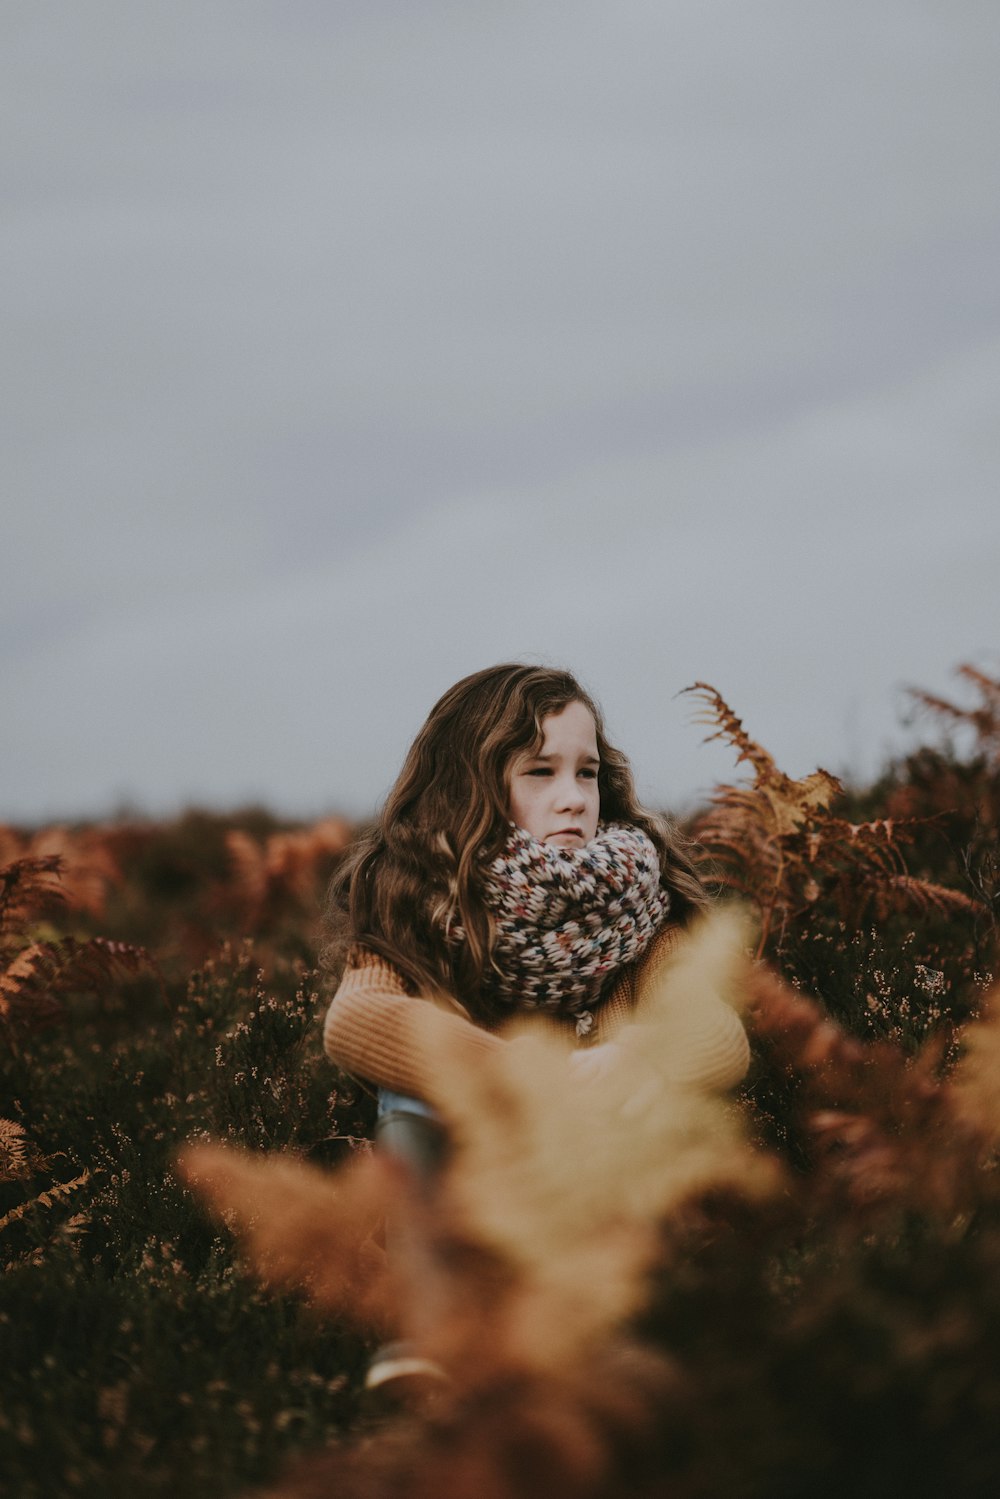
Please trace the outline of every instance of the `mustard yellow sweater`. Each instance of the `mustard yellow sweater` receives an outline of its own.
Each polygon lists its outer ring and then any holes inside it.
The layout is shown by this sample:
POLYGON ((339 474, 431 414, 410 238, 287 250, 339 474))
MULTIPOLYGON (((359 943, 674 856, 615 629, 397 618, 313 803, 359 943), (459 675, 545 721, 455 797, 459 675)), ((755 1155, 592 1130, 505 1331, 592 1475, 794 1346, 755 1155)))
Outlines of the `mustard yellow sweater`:
MULTIPOLYGON (((348 965, 325 1018, 324 1049, 332 1061, 344 1071, 384 1087, 418 1097, 425 1095, 435 1067, 413 1018, 429 1000, 413 994, 398 968, 358 945, 348 953, 348 965)), ((709 999, 677 1019, 669 1071, 672 1080, 715 1089, 725 1089, 742 1079, 749 1062, 749 1049, 742 1023, 734 1010, 720 999, 709 999)), ((669 924, 656 935, 643 959, 623 970, 609 997, 597 1012, 597 1041, 609 1041, 642 1002, 684 935, 682 927, 669 924)), ((485 1054, 508 1044, 501 1037, 473 1022, 457 1001, 445 1017, 472 1066, 485 1054)))

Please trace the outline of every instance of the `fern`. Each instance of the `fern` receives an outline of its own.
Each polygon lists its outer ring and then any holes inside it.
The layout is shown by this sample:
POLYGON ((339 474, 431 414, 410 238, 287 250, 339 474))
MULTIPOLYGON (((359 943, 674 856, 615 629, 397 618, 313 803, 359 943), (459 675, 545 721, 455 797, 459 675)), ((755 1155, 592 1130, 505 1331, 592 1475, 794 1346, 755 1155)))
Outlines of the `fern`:
POLYGON ((4 1118, 0 1118, 0 1182, 5 1182, 22 1179, 30 1175, 32 1171, 31 1157, 32 1147, 26 1131, 20 1123, 4 1118))
POLYGON ((123 972, 134 973, 154 962, 146 949, 132 944, 100 938, 79 941, 69 936, 56 941, 33 942, 17 951, 0 974, 0 1021, 8 1026, 45 1023, 61 1012, 61 998, 72 993, 98 993, 108 981, 123 972))
POLYGON ((64 865, 61 855, 52 854, 38 857, 23 857, 13 860, 0 870, 0 937, 11 927, 22 921, 25 915, 47 905, 64 902, 64 895, 59 882, 64 865))
POLYGON ((886 879, 885 886, 889 892, 900 896, 924 912, 936 911, 943 914, 979 914, 982 904, 961 891, 906 874, 893 874, 886 879))
POLYGON ((307 906, 314 901, 320 884, 328 878, 335 859, 344 852, 351 838, 350 826, 338 818, 328 818, 300 830, 271 833, 261 844, 242 829, 231 829, 226 834, 225 841, 231 869, 231 877, 228 894, 241 907, 245 921, 254 927, 273 914, 278 907, 289 901, 299 906, 307 906))
MULTIPOLYGON (((180 1174, 243 1239, 248 1263, 265 1283, 304 1289, 324 1314, 376 1319, 448 1370, 449 1380, 422 1421, 411 1414, 350 1445, 341 1442, 267 1491, 274 1499, 330 1493, 349 1499, 484 1493, 503 1499, 526 1494, 651 1499, 670 1493, 701 1499, 733 1488, 752 1496, 910 1493, 987 1494, 995 1487, 997 1272, 1000 1019, 990 1014, 967 1036, 968 1059, 948 1078, 932 1044, 911 1063, 897 1048, 859 1043, 765 966, 734 962, 734 994, 746 998, 760 1064, 785 1073, 795 1088, 789 1113, 805 1144, 801 1163, 748 1145, 725 1104, 655 1090, 637 1105, 641 1072, 573 1081, 554 1042, 531 1035, 472 1070, 448 1043, 432 1007, 416 1026, 440 1072, 436 1085, 455 1148, 433 1194, 420 1193, 400 1164, 374 1154, 331 1179, 284 1156, 254 1159, 215 1145, 189 1146, 180 1159, 180 1174), (373 1247, 379 1218, 388 1210, 397 1215, 398 1245, 389 1264, 373 1247)), ((715 993, 716 971, 704 947, 687 974, 693 992, 715 993)), ((658 1047, 648 1043, 611 1066, 656 1065, 658 1047)))
POLYGON ((971 707, 966 707, 920 689, 910 688, 910 695, 925 708, 956 726, 970 728, 974 733, 977 749, 986 759, 1000 761, 1000 678, 992 677, 968 663, 962 663, 956 669, 955 674, 971 685, 978 692, 979 702, 971 707))
POLYGON ((60 997, 76 992, 98 992, 109 980, 122 972, 134 972, 154 962, 145 947, 97 937, 81 941, 68 935, 54 940, 25 940, 26 917, 46 905, 66 899, 59 883, 66 863, 60 853, 19 857, 0 869, 0 1021, 9 1029, 16 1024, 39 1024, 51 1019, 61 1011, 60 997))
POLYGON ((0 866, 26 860, 58 859, 59 887, 58 898, 65 907, 99 918, 105 914, 107 893, 111 886, 121 883, 122 875, 115 849, 121 835, 113 830, 97 828, 74 830, 62 825, 48 826, 28 836, 6 825, 0 825, 0 866))
MULTIPOLYGON (((753 1042, 764 1064, 796 1080, 794 1103, 785 1122, 801 1131, 807 1157, 817 1169, 813 1187, 828 1201, 839 1196, 854 1215, 903 1199, 910 1207, 947 1216, 958 1211, 962 1198, 976 1195, 975 1177, 980 1171, 985 1130, 962 1129, 953 1088, 943 1075, 941 1045, 935 1040, 927 1041, 913 1060, 888 1042, 864 1043, 850 1035, 817 1004, 789 987, 775 972, 760 965, 750 977, 747 1017, 753 1042)), ((977 1035, 987 1027, 972 1028, 977 1035)))
POLYGON ((91 1172, 86 1170, 69 1182, 54 1184, 27 1202, 18 1205, 0 1218, 0 1232, 4 1231, 8 1226, 22 1218, 34 1208, 50 1209, 63 1202, 89 1182, 91 1178, 91 1172))
POLYGON ((771 755, 753 740, 722 696, 706 683, 696 683, 685 691, 698 695, 703 705, 695 720, 712 727, 708 740, 721 739, 737 750, 737 763, 749 763, 754 773, 750 785, 720 785, 713 794, 711 806, 694 824, 695 838, 718 863, 728 886, 757 905, 762 924, 757 956, 763 955, 775 929, 782 936, 789 922, 801 916, 823 898, 831 899, 841 919, 856 926, 870 908, 881 914, 904 903, 924 910, 978 912, 981 904, 964 894, 909 875, 901 847, 911 836, 915 820, 882 818, 855 824, 835 815, 831 808, 844 789, 838 778, 821 768, 797 781, 780 770, 771 755))

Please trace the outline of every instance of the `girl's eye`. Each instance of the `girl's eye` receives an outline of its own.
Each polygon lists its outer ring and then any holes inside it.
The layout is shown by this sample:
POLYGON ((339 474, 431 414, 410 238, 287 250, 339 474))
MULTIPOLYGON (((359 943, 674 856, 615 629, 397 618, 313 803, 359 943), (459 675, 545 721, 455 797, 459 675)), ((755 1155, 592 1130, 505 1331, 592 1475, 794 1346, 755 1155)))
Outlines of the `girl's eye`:
MULTIPOLYGON (((551 777, 554 773, 552 767, 546 766, 537 766, 525 770, 523 774, 535 777, 551 777)), ((579 768, 577 775, 589 780, 596 780, 598 776, 598 769, 588 766, 579 768)))

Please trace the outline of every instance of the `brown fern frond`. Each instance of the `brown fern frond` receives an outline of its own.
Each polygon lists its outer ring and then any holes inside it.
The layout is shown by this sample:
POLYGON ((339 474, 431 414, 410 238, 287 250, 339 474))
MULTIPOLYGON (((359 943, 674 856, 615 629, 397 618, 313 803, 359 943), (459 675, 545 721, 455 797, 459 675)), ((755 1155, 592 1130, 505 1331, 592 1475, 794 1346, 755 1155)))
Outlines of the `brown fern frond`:
POLYGON ((0 1117, 0 1183, 24 1178, 32 1174, 31 1161, 32 1145, 22 1124, 0 1117))
POLYGON ((39 1207, 50 1209, 62 1203, 91 1180, 91 1172, 86 1170, 77 1177, 67 1183, 57 1183, 49 1187, 28 1202, 19 1205, 0 1218, 0 1232, 29 1213, 33 1209, 39 1207))
POLYGON ((1000 750, 1000 678, 994 678, 969 663, 962 663, 955 670, 955 674, 971 684, 979 693, 980 701, 977 705, 965 707, 937 695, 915 688, 909 689, 910 695, 926 708, 954 724, 968 726, 974 730, 980 748, 985 754, 996 755, 1000 750))
POLYGON ((697 683, 684 691, 697 693, 707 705, 696 721, 712 725, 716 729, 705 742, 720 738, 737 750, 737 763, 745 761, 752 765, 756 776, 752 785, 722 785, 713 792, 711 810, 697 822, 698 841, 728 840, 787 840, 825 815, 832 801, 844 791, 839 779, 821 768, 796 781, 778 768, 772 756, 747 734, 741 721, 717 691, 707 684, 697 683))
POLYGON ((694 721, 713 730, 703 742, 708 743, 718 740, 728 744, 737 751, 737 763, 747 762, 752 765, 759 779, 767 781, 773 776, 780 776, 772 756, 746 732, 742 722, 716 689, 709 684, 698 681, 681 691, 700 697, 704 706, 695 713, 694 721))
POLYGON ((981 670, 968 663, 962 663, 956 669, 956 674, 971 682, 980 689, 984 698, 995 705, 998 712, 1000 712, 1000 678, 991 677, 981 670))
POLYGON ((266 1284, 304 1289, 320 1308, 345 1314, 358 1323, 385 1326, 392 1302, 385 1251, 376 1241, 389 1204, 408 1192, 397 1163, 384 1156, 367 1155, 333 1175, 280 1155, 255 1156, 218 1144, 202 1143, 185 1147, 177 1157, 181 1179, 207 1200, 217 1215, 242 1236, 253 1267, 266 1284))
POLYGON ((58 856, 61 860, 61 891, 65 903, 70 909, 84 911, 97 919, 104 915, 108 889, 121 881, 121 872, 106 836, 98 829, 87 829, 77 832, 61 825, 54 825, 38 831, 30 841, 29 852, 34 857, 58 856))
POLYGON ((57 853, 41 856, 29 856, 16 859, 0 870, 0 933, 15 926, 29 912, 34 912, 40 907, 63 902, 65 897, 60 882, 64 862, 57 853))
POLYGON ((132 944, 99 938, 81 941, 69 937, 58 940, 33 943, 19 951, 0 974, 0 1019, 10 1024, 42 1024, 61 1012, 60 997, 73 993, 95 993, 123 972, 134 973, 145 967, 155 966, 151 954, 144 948, 132 944))
POLYGON ((773 831, 779 838, 793 835, 806 825, 826 813, 831 801, 842 793, 843 787, 839 779, 823 769, 818 770, 797 781, 781 774, 780 782, 760 787, 760 792, 766 799, 773 831))
POLYGON ((958 673, 979 689, 982 701, 978 706, 970 711, 970 721, 976 730, 980 743, 984 749, 996 749, 1000 740, 1000 680, 991 678, 969 665, 958 667, 958 673))
MULTIPOLYGON (((979 1170, 982 1143, 956 1127, 956 1112, 949 1089, 939 1078, 940 1052, 935 1042, 928 1043, 912 1064, 900 1050, 885 1043, 864 1043, 850 1036, 813 1001, 806 1000, 771 969, 759 966, 750 980, 751 1001, 747 1014, 751 1032, 763 1054, 798 1082, 797 1115, 816 1148, 812 1189, 821 1196, 845 1197, 852 1210, 910 1207, 949 1216, 979 1170)), ((977 1109, 985 1092, 981 1074, 991 1072, 995 1091, 996 1042, 992 1035, 982 1051, 989 1057, 969 1089, 977 1109)))
POLYGON ((292 832, 273 834, 267 840, 265 855, 268 874, 272 881, 282 886, 300 899, 307 899, 314 888, 319 871, 333 857, 342 853, 350 841, 351 833, 349 825, 339 818, 326 818, 306 828, 292 832))
POLYGON ((318 882, 329 877, 333 859, 345 850, 351 838, 351 827, 341 819, 330 817, 304 829, 270 834, 262 846, 244 830, 232 829, 225 836, 232 874, 228 893, 242 908, 246 922, 254 926, 268 910, 289 898, 302 905, 315 900, 318 882))
POLYGON ((750 785, 716 787, 708 810, 695 821, 693 835, 718 864, 725 884, 751 898, 762 915, 758 957, 766 951, 774 933, 786 933, 789 923, 814 910, 823 897, 833 901, 842 920, 857 922, 872 904, 881 916, 904 900, 926 911, 968 913, 980 909, 967 895, 909 876, 902 848, 926 818, 880 818, 855 824, 835 815, 831 807, 844 790, 838 778, 821 768, 797 781, 779 770, 771 757, 757 747, 719 694, 702 683, 694 688, 708 701, 708 718, 720 725, 715 736, 725 738, 753 763, 757 778, 750 785))
POLYGON ((833 863, 844 858, 861 873, 889 876, 906 871, 905 861, 899 842, 906 835, 904 823, 885 818, 864 823, 852 823, 839 818, 829 817, 817 830, 810 847, 810 856, 820 864, 833 863))
POLYGON ((861 823, 852 823, 836 819, 831 825, 851 842, 857 844, 896 846, 901 839, 906 840, 912 837, 911 829, 926 819, 908 818, 880 818, 861 823))
POLYGON ((39 1026, 48 1023, 61 1012, 61 1006, 47 981, 56 966, 54 956, 58 948, 57 943, 35 943, 21 949, 0 974, 0 1021, 11 1024, 39 1026))
POLYGON ((762 848, 769 843, 773 833, 769 805, 757 789, 743 787, 722 785, 715 788, 708 808, 695 821, 695 836, 700 845, 728 842, 745 851, 749 845, 762 848))
POLYGON ((768 823, 767 808, 757 787, 729 785, 725 783, 716 787, 711 797, 712 818, 716 823, 726 818, 731 826, 742 827, 749 823, 758 822, 762 828, 768 823))
POLYGON ((247 833, 241 829, 229 829, 224 838, 232 872, 232 889, 237 898, 247 909, 256 910, 263 904, 268 891, 268 883, 266 857, 257 842, 247 833))
POLYGON ((911 688, 910 692, 913 697, 924 706, 934 712, 955 722, 966 723, 971 721, 970 710, 923 689, 911 688))
POLYGON ((885 881, 885 888, 890 892, 901 897, 906 903, 911 904, 924 911, 934 911, 942 913, 983 914, 983 903, 958 890, 905 874, 894 874, 885 881))

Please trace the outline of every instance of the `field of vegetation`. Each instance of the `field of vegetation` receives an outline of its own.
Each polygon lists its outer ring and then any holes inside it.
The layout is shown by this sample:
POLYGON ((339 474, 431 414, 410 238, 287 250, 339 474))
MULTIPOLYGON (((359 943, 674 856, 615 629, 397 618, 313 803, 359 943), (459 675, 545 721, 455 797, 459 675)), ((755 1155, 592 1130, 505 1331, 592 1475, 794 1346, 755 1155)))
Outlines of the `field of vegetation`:
POLYGON ((640 1107, 628 1078, 571 1084, 548 1036, 519 1045, 519 1064, 469 1079, 441 1047, 458 1155, 433 1213, 369 1146, 374 1103, 324 1060, 319 1032, 332 978, 317 971, 324 889, 354 830, 339 820, 292 827, 263 813, 0 831, 0 1298, 0 1486, 13 1497, 238 1494, 580 1499, 617 1496, 994 1495, 1000 1482, 1000 832, 1000 681, 963 666, 954 702, 916 694, 927 741, 867 787, 844 788, 827 772, 788 778, 712 687, 691 688, 698 717, 734 750, 734 777, 690 823, 712 882, 750 914, 743 927, 722 916, 700 933, 670 982, 723 990, 743 1010, 755 1060, 736 1099, 705 1099, 665 1087, 640 1107), (402 1329, 447 1364, 455 1384, 428 1413, 387 1418, 366 1408, 360 1382, 373 1343, 402 1329), (406 1264, 387 1267, 379 1229, 390 1199, 410 1215, 406 1264))

